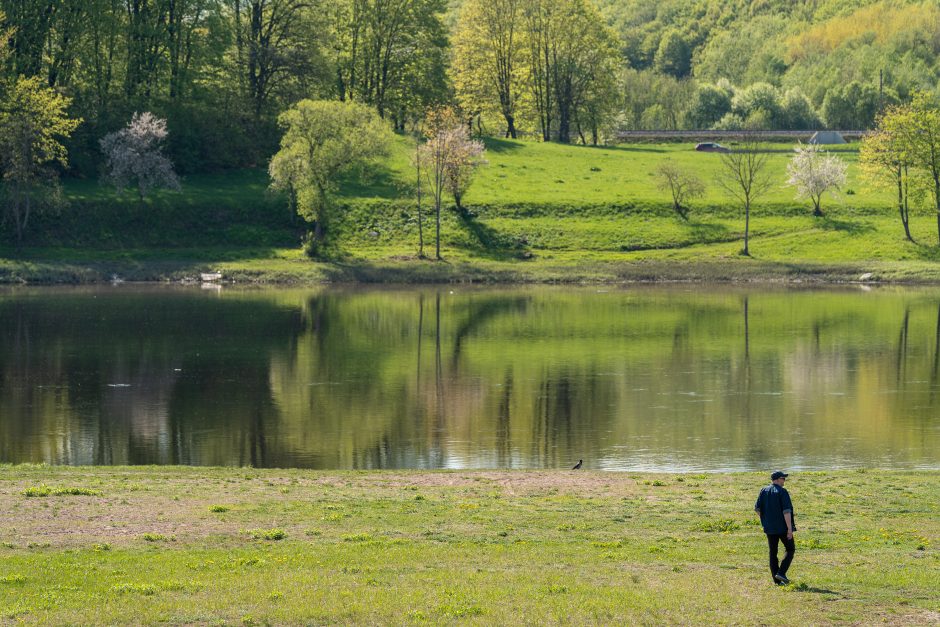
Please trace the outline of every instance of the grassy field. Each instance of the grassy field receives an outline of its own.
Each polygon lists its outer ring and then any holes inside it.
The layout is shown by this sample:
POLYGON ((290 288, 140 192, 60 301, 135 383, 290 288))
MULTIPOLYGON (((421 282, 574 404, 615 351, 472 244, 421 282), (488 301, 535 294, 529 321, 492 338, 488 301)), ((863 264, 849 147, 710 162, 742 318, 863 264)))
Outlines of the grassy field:
MULTIPOLYGON (((796 201, 784 182, 790 144, 768 145, 777 184, 752 210, 750 258, 740 257, 744 228, 742 212, 725 198, 714 181, 720 156, 695 152, 691 144, 653 144, 606 147, 567 146, 508 140, 488 140, 487 162, 466 198, 468 213, 444 212, 442 244, 446 265, 417 260, 418 221, 411 195, 413 182, 408 141, 400 137, 386 166, 348 180, 337 195, 337 216, 331 226, 334 238, 329 261, 313 263, 299 252, 305 225, 289 212, 284 198, 268 191, 264 170, 195 176, 184 182, 183 195, 159 194, 141 204, 132 194, 119 195, 93 181, 68 181, 66 191, 72 205, 58 214, 39 217, 25 248, 0 247, 0 281, 68 282, 110 279, 112 275, 133 280, 179 279, 216 269, 238 281, 307 282, 332 281, 608 281, 673 279, 740 280, 854 280, 866 273, 885 281, 940 281, 936 216, 923 207, 912 219, 916 245, 906 240, 887 191, 874 190, 858 177, 857 153, 850 144, 839 151, 849 163, 849 181, 841 197, 824 199, 825 218, 813 218, 809 203, 796 201), (682 220, 673 213, 667 195, 656 188, 655 166, 668 158, 697 173, 707 185, 707 196, 692 203, 690 220, 682 220)), ((425 214, 425 252, 433 253, 432 220, 425 214)))
POLYGON ((0 621, 52 624, 339 624, 549 624, 837 624, 937 624, 940 619, 940 550, 940 476, 937 472, 849 471, 795 473, 788 487, 796 502, 798 548, 787 588, 772 585, 766 565, 765 541, 751 509, 764 474, 668 475, 558 471, 345 472, 163 467, 86 468, 7 466, 0 468, 0 498, 5 505, 0 531, 0 621))

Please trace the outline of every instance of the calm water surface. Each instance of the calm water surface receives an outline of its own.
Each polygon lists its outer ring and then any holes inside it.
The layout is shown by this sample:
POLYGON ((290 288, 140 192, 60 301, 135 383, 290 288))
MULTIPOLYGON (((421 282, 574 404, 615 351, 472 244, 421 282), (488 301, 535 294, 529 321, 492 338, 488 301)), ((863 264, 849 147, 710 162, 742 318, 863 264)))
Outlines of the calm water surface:
POLYGON ((119 286, 78 289, 10 289, 0 292, 0 462, 45 462, 55 464, 183 464, 321 468, 563 468, 583 458, 588 468, 665 470, 823 469, 849 467, 940 468, 940 290, 774 290, 697 286, 662 288, 474 288, 249 290, 119 286))

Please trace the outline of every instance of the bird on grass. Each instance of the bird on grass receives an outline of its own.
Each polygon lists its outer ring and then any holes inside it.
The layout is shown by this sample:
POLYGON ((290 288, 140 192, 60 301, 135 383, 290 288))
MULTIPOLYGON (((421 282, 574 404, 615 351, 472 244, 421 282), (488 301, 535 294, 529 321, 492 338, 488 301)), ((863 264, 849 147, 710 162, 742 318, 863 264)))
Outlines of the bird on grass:
POLYGON ((573 467, 574 470, 581 469, 583 461, 584 460, 579 459, 578 463, 573 467))

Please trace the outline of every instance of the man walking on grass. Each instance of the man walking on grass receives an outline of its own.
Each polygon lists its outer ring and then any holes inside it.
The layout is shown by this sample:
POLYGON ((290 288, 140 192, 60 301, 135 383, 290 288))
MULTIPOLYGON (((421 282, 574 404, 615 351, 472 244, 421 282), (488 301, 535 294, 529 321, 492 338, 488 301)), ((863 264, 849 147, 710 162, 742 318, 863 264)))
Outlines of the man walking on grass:
POLYGON ((771 474, 772 483, 762 489, 755 504, 755 510, 759 516, 768 541, 769 551, 769 564, 773 581, 780 586, 790 583, 786 573, 792 561, 795 551, 794 533, 796 530, 792 503, 788 492, 784 487, 788 474, 778 470, 771 474), (782 563, 778 561, 778 544, 782 541, 786 550, 782 563))

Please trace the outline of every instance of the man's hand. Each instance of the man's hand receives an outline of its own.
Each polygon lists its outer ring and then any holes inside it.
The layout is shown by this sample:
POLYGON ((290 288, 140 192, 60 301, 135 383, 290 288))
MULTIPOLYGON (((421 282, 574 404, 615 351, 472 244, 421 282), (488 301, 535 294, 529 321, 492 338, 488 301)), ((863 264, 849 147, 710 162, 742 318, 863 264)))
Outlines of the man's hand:
POLYGON ((792 530, 788 530, 787 535, 787 539, 792 541, 794 532, 792 530))

